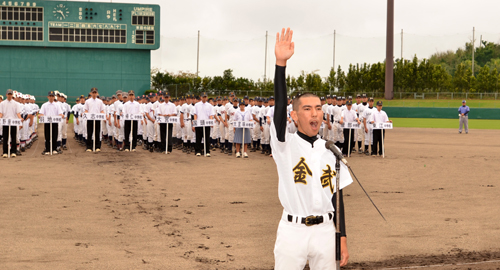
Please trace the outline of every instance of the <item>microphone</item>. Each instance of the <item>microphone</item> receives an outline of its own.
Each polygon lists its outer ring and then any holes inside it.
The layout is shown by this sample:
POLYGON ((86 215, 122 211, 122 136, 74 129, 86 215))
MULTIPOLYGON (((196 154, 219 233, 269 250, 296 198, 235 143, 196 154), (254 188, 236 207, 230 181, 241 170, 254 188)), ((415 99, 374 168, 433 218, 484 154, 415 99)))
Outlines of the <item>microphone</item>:
POLYGON ((347 160, 344 157, 342 153, 336 145, 335 147, 335 143, 332 141, 328 141, 325 143, 325 147, 331 151, 336 157, 337 158, 343 162, 347 167, 351 167, 348 164, 347 160))

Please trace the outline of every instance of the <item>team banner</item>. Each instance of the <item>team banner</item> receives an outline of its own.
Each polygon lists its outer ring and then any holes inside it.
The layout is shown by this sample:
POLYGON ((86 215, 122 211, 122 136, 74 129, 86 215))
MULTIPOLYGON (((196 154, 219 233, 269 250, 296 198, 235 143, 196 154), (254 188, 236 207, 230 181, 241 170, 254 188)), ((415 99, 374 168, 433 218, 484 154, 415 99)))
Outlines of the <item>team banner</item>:
POLYGON ((255 121, 233 121, 233 123, 232 123, 234 128, 254 128, 255 123, 253 122, 255 121))
POLYGON ((82 120, 86 121, 99 120, 106 120, 105 114, 101 113, 84 113, 82 116, 82 120))
POLYGON ((124 114, 124 120, 135 120, 139 121, 143 119, 143 115, 141 114, 124 114))
POLYGON ((62 123, 63 120, 61 116, 39 116, 39 123, 62 123))
POLYGON ((157 116, 156 119, 158 123, 165 123, 176 124, 180 122, 179 119, 179 117, 167 116, 157 116))
POLYGON ((341 126, 342 128, 351 129, 359 129, 361 125, 356 122, 344 122, 341 126))
POLYGON ((4 119, 2 118, 0 122, 1 126, 22 126, 22 122, 21 119, 4 119))
POLYGON ((373 123, 372 126, 373 129, 393 129, 393 123, 373 123))
POLYGON ((193 127, 201 127, 214 126, 215 124, 215 120, 211 119, 207 120, 193 120, 193 127))

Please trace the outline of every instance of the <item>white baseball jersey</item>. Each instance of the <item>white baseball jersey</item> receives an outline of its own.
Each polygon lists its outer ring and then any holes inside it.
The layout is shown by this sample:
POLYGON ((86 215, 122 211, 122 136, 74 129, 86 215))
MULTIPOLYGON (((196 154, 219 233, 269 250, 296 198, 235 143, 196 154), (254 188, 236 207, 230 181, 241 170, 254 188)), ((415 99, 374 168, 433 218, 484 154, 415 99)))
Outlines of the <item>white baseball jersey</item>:
POLYGON ((227 122, 232 123, 234 121, 236 113, 240 110, 237 107, 231 106, 228 111, 227 114, 229 117, 229 121, 227 122))
MULTIPOLYGON (((270 129, 271 135, 271 144, 273 151, 273 158, 276 162, 279 178, 279 183, 278 188, 280 201, 284 209, 288 214, 306 217, 310 215, 322 215, 329 212, 333 212, 334 210, 331 200, 335 191, 336 179, 335 165, 336 159, 334 155, 325 146, 326 141, 318 138, 314 143, 314 147, 310 143, 303 139, 296 133, 291 133, 285 132, 285 142, 279 142, 273 122, 270 129)), ((340 178, 340 190, 353 182, 346 166, 341 163, 340 178)))
POLYGON ((372 113, 377 109, 374 107, 370 108, 369 107, 365 108, 365 109, 363 113, 363 119, 366 119, 366 122, 369 123, 371 118, 372 113))
POLYGON ((363 116, 364 112, 368 106, 369 105, 359 104, 357 108, 358 116, 360 120, 363 120, 363 116))

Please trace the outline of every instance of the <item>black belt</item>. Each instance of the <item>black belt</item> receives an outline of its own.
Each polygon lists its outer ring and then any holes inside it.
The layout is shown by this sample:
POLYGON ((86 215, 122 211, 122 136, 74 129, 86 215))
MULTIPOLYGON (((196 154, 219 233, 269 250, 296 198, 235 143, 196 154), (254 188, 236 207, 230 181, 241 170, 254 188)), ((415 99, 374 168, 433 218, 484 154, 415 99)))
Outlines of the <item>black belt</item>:
MULTIPOLYGON (((312 216, 312 215, 310 216, 301 218, 301 224, 305 224, 307 226, 317 225, 323 223, 324 221, 324 217, 322 216, 312 216)), ((289 222, 293 222, 293 217, 292 215, 288 215, 287 218, 289 222)), ((328 213, 329 219, 330 221, 333 217, 333 215, 332 213, 328 213)))

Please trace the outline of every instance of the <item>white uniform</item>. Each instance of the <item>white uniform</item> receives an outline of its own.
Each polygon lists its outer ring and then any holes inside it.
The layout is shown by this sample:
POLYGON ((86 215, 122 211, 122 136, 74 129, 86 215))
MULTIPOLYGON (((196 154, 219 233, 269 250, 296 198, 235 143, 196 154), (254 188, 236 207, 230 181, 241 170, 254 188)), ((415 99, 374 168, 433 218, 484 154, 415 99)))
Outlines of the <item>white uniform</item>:
POLYGON ((123 115, 124 103, 121 101, 117 100, 114 104, 114 112, 117 117, 117 122, 119 123, 120 127, 116 129, 116 134, 118 143, 119 142, 123 142, 124 140, 124 120, 123 115))
POLYGON ((360 126, 360 128, 357 133, 357 137, 356 140, 361 142, 364 143, 365 137, 364 126, 363 119, 363 115, 365 110, 368 106, 369 105, 364 105, 361 103, 362 104, 358 104, 357 109, 359 119, 361 123, 360 126))
MULTIPOLYGON (((259 121, 257 121, 256 120, 255 125, 252 131, 252 137, 253 141, 257 141, 261 139, 261 133, 259 121)), ((262 106, 255 105, 257 106, 253 106, 252 111, 252 119, 254 115, 256 119, 259 120, 260 111, 262 110, 262 106)))
POLYGON ((366 119, 367 126, 368 132, 366 133, 365 131, 365 136, 364 145, 372 145, 373 143, 373 130, 371 125, 369 125, 369 122, 372 114, 376 108, 374 107, 371 108, 367 107, 364 110, 363 115, 363 119, 366 119))
MULTIPOLYGON (((325 140, 317 139, 314 143, 314 147, 308 142, 303 139, 296 133, 285 132, 285 142, 279 142, 274 124, 271 123, 271 144, 273 151, 273 157, 277 166, 279 178, 278 190, 280 201, 284 209, 278 228, 274 251, 275 257, 275 269, 302 270, 308 259, 311 269, 335 269, 335 231, 333 223, 334 211, 331 201, 335 190, 335 168, 336 158, 330 151, 325 148, 325 140), (323 217, 323 223, 309 227, 301 223, 302 219, 311 215, 323 217)), ((340 178, 340 190, 353 182, 346 166, 341 163, 340 178)))
POLYGON ((332 129, 330 133, 330 137, 329 139, 335 142, 339 142, 342 143, 344 142, 343 129, 340 124, 339 122, 341 119, 342 109, 343 111, 342 107, 338 106, 331 106, 329 112, 331 113, 328 115, 333 116, 329 120, 332 126, 332 129))
POLYGON ((228 109, 227 114, 229 116, 227 133, 226 134, 226 139, 229 143, 233 143, 234 141, 234 131, 233 122, 235 118, 236 114, 239 109, 234 107, 235 106, 232 106, 228 109))
MULTIPOLYGON (((221 144, 224 144, 226 140, 226 130, 225 126, 223 122, 220 122, 219 125, 219 130, 220 140, 221 144)), ((226 121, 226 107, 223 105, 222 105, 218 107, 217 112, 218 117, 225 121, 226 121)))
POLYGON ((270 108, 269 106, 263 106, 262 110, 261 108, 259 119, 260 117, 263 129, 261 135, 261 144, 266 145, 270 143, 270 136, 269 125, 267 122, 267 118, 266 116, 270 108))

